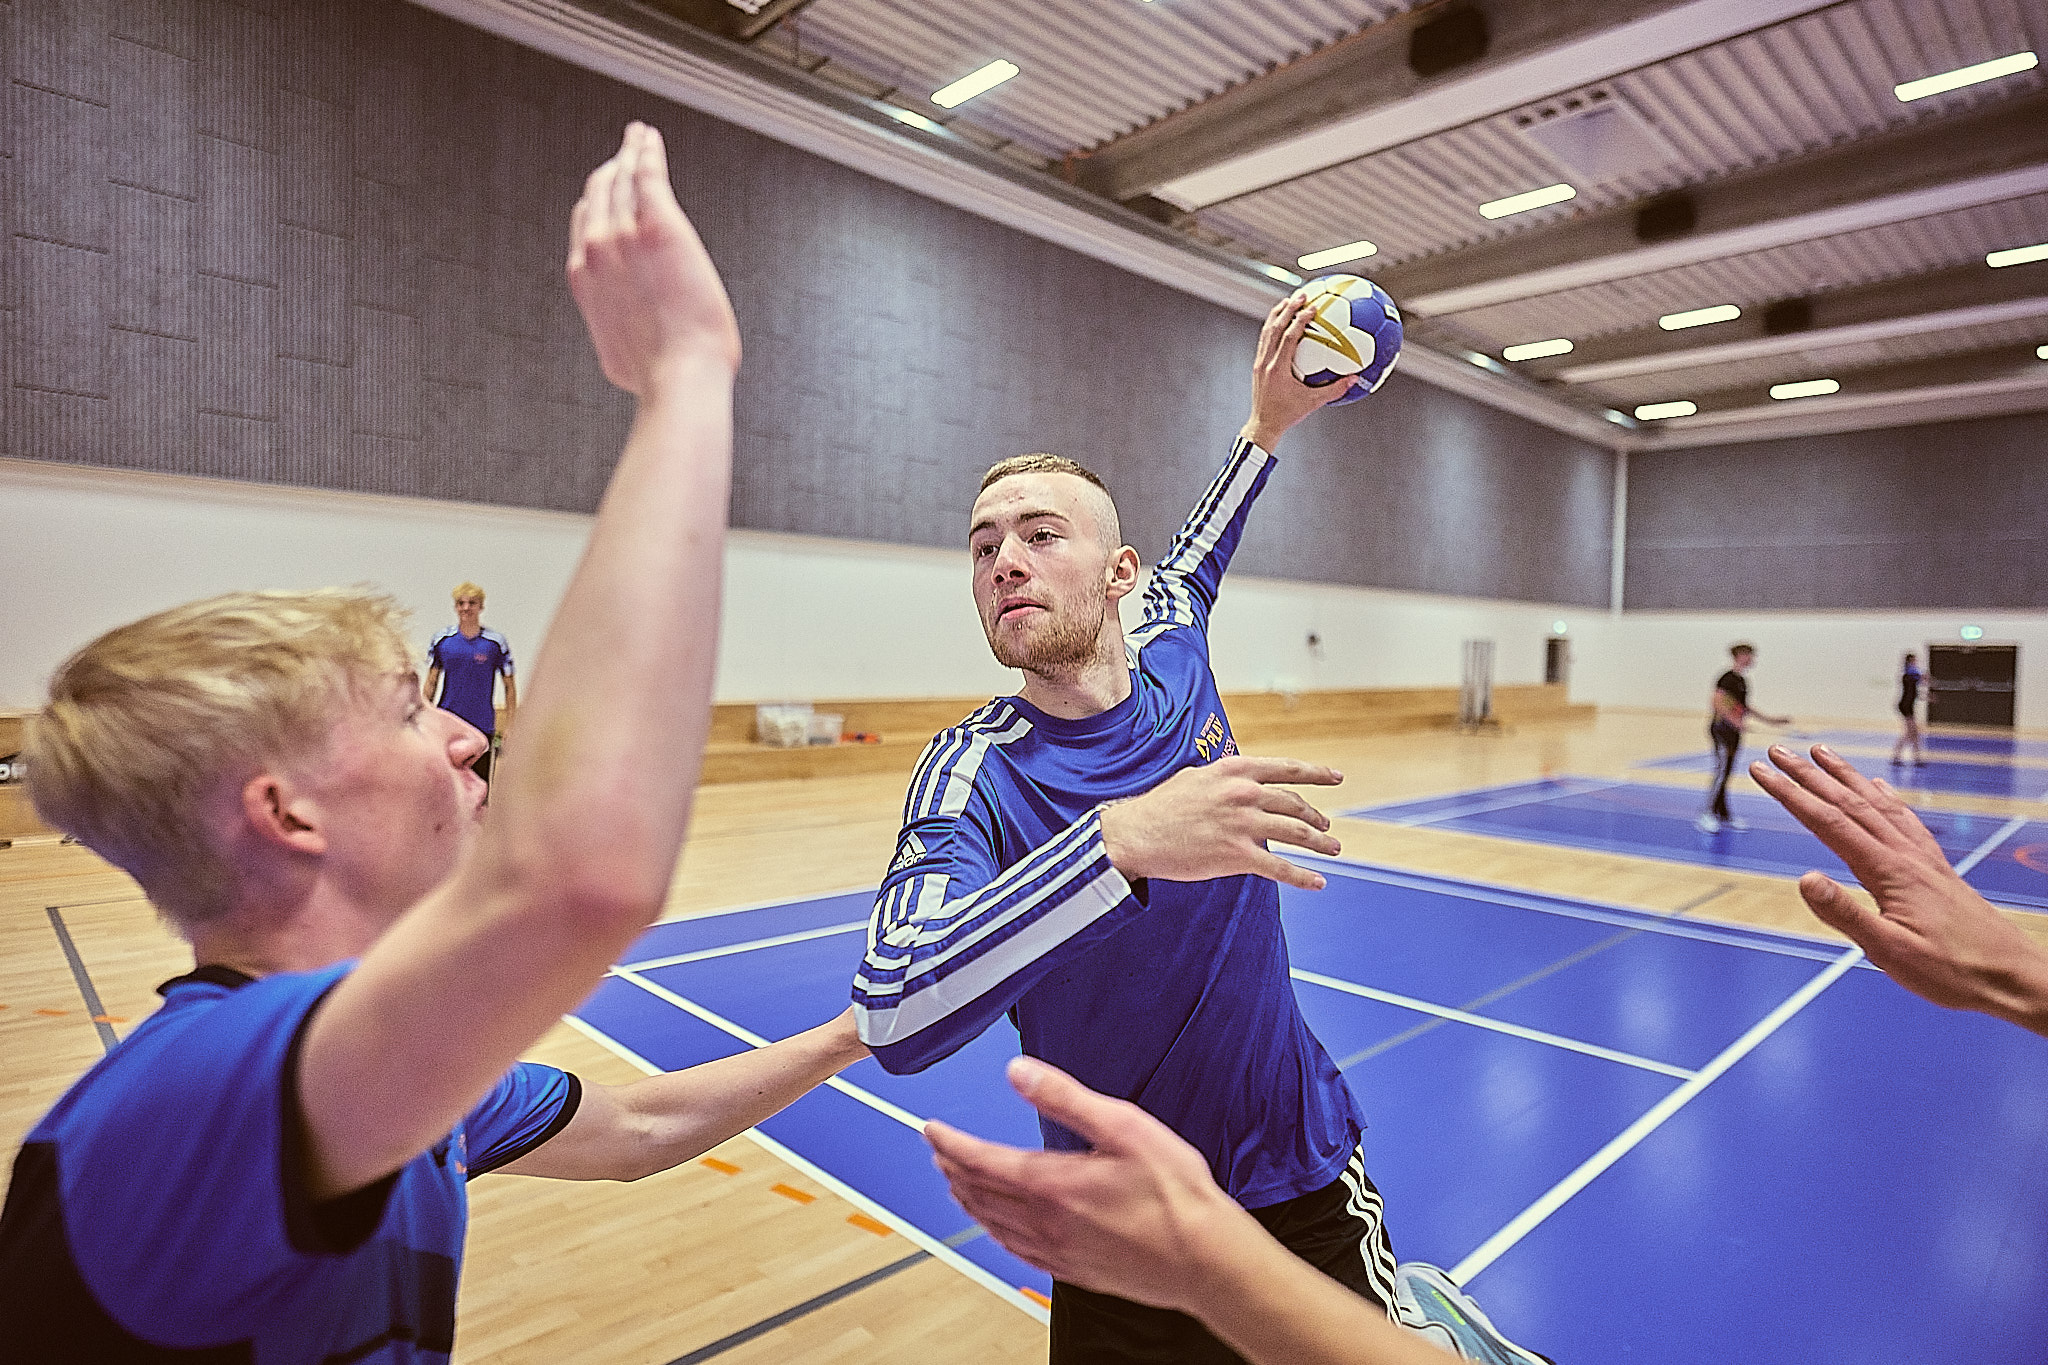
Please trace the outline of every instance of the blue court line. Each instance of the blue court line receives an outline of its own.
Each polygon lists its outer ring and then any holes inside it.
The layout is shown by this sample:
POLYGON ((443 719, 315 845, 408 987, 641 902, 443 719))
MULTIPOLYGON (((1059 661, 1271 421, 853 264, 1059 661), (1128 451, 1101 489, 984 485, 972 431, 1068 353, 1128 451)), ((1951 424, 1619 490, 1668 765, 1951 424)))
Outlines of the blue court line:
POLYGON ((649 970, 830 936, 868 928, 869 920, 862 919, 722 946, 620 964, 623 968, 638 971, 649 970))
POLYGON ((1852 948, 1842 954, 1694 1076, 1687 1080, 1450 1270, 1451 1279, 1465 1285, 1551 1215, 1796 1015, 1863 958, 1862 949, 1852 948))
POLYGON ((1618 781, 1601 781, 1589 779, 1565 778, 1554 779, 1560 790, 1542 796, 1502 798, 1462 805, 1454 804, 1401 818, 1390 822, 1405 826, 1421 826, 1443 820, 1488 813, 1495 809, 1563 798, 1618 785, 1618 781))

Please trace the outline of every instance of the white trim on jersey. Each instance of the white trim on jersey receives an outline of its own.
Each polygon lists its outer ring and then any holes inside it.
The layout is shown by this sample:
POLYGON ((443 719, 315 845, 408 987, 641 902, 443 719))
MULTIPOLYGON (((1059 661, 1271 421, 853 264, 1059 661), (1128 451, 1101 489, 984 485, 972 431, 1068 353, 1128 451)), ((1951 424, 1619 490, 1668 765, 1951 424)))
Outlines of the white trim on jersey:
POLYGON ((1140 626, 1130 636, 1139 649, 1168 629, 1199 624, 1187 582, 1202 568, 1227 526, 1238 516, 1263 470, 1274 461, 1271 454, 1250 441, 1239 438, 1226 462, 1156 567, 1145 595, 1145 612, 1140 626))

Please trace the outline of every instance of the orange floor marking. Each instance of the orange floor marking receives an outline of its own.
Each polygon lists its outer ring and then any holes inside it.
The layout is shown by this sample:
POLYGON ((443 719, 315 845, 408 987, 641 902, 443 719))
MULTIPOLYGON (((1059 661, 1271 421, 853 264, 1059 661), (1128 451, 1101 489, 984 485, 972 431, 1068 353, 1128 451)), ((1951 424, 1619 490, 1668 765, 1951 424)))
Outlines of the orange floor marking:
POLYGON ((1019 1292, 1040 1305, 1047 1308, 1051 1307, 1051 1301, 1049 1297, 1028 1286, 1018 1286, 1019 1292))
POLYGON ((40 1008, 35 1011, 37 1015, 49 1017, 62 1017, 69 1012, 65 1010, 45 1008, 40 1008))
POLYGON ((856 1212, 848 1217, 846 1221, 857 1227, 880 1236, 892 1236, 893 1230, 889 1226, 863 1213, 856 1212))
POLYGON ((706 1156, 699 1159, 699 1164, 707 1167, 722 1174, 729 1175, 740 1173, 742 1168, 734 1164, 715 1157, 706 1156))
POLYGON ((102 1015, 92 1015, 92 1022, 109 1024, 129 1022, 127 1017, 121 1016, 102 1015))
POLYGON ((771 1186, 772 1191, 801 1204, 807 1204, 815 1201, 817 1196, 782 1183, 778 1183, 771 1186))

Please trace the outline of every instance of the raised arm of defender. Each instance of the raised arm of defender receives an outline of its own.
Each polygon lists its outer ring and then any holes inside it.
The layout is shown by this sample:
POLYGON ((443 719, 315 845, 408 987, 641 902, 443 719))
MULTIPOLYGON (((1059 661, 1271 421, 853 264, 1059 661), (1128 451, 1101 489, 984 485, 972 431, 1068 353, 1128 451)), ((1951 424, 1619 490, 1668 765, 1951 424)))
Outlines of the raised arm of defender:
POLYGON ((672 193, 660 134, 635 123, 617 154, 591 175, 573 214, 567 275, 607 377, 639 398, 638 416, 583 555, 541 652, 522 711, 520 753, 497 780, 487 824, 455 875, 388 930, 312 1019, 298 1073, 317 1195, 335 1195, 376 1181, 440 1138, 538 1035, 578 1001, 662 904, 686 828, 707 730, 716 645, 730 464, 732 383, 741 352, 737 327, 717 273, 672 193))

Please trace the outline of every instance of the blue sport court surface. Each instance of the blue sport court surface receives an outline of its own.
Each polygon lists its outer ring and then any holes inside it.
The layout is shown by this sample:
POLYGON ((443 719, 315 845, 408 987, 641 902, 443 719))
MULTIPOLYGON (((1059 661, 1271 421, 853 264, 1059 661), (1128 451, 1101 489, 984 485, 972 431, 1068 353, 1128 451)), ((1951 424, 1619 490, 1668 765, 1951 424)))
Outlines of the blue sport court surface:
MULTIPOLYGON (((1324 893, 1281 892, 1300 1002, 1368 1114, 1367 1166, 1384 1193, 1397 1253, 1451 1267, 1510 1334, 1567 1365, 1833 1361, 2039 1363, 2048 1330, 2048 1076, 2040 1039, 1982 1017, 1944 1012, 1904 992, 1838 945, 1317 859, 1330 878, 1324 893)), ((654 1066, 680 1068, 800 1031, 844 1007, 872 895, 862 891, 654 926, 578 1012, 583 1023, 654 1066)), ((916 1242, 1003 1294, 1049 1289, 1047 1279, 976 1232, 933 1170, 916 1125, 930 1116, 1018 1145, 1037 1145, 1036 1121, 1001 1079, 1016 1034, 1000 1021, 971 1046, 920 1075, 894 1078, 866 1060, 761 1126, 771 1143, 916 1242)))
MULTIPOLYGON (((1412 826, 1417 825, 1553 845, 1791 877, 1814 868, 1850 881, 1847 868, 1768 796, 1731 790, 1730 810, 1750 828, 1703 834, 1693 823, 1703 807, 1703 791, 1666 785, 1580 777, 1558 777, 1419 800, 1348 810, 1346 816, 1412 826)), ((1966 879, 1990 900, 2022 909, 2048 910, 2048 821, 1923 808, 1917 812, 1966 879)))
MULTIPOLYGON (((1978 755, 2048 763, 2048 739, 2032 739, 2010 735, 1948 734, 1928 732, 1923 726, 1920 744, 1924 752, 1978 755)), ((1891 749, 1898 737, 1897 732, 1831 730, 1813 734, 1809 742, 1821 742, 1836 746, 1891 749)))
MULTIPOLYGON (((1881 777, 1898 790, 1975 795, 2031 800, 2048 798, 2048 769, 2026 767, 2005 763, 1933 759, 1919 766, 1891 766, 1886 759, 1863 755, 1842 754, 1857 771, 1870 778, 1881 777)), ((1716 757, 1704 751, 1645 761, 1635 767, 1699 773, 1703 780, 1715 770, 1716 757)), ((1767 761, 1762 750, 1745 750, 1738 758, 1736 773, 1742 775, 1751 759, 1767 761)))

